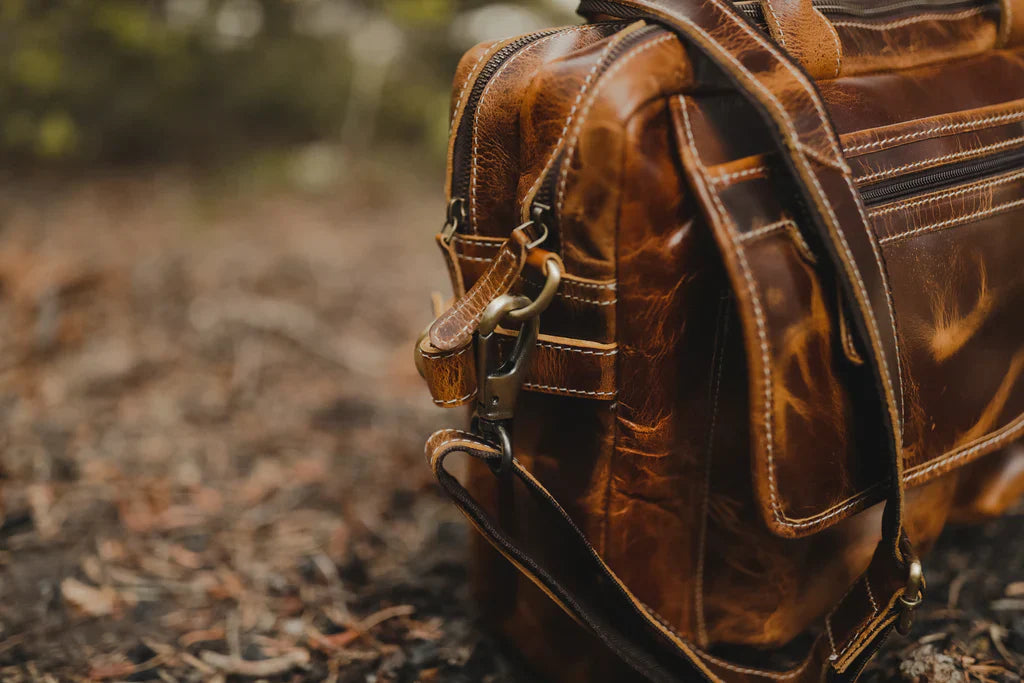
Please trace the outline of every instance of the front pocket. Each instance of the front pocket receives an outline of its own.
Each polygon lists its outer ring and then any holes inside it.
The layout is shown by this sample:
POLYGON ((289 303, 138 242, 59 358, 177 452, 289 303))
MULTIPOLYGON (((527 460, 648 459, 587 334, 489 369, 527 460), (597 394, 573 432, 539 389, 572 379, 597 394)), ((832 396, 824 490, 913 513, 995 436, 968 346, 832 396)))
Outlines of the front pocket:
POLYGON ((1017 169, 872 207, 869 213, 888 269, 898 327, 903 368, 905 461, 908 483, 921 483, 1015 439, 1024 427, 1024 324, 1024 169, 1017 169))

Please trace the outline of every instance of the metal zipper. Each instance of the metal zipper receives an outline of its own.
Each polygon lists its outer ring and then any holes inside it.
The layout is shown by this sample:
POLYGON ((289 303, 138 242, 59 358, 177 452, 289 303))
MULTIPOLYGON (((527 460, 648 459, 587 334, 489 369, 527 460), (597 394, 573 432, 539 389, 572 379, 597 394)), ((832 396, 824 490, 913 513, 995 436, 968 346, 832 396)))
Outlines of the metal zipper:
POLYGON ((876 206, 969 183, 974 180, 979 180, 1006 172, 1024 168, 1024 148, 981 159, 965 162, 947 167, 925 171, 872 185, 862 190, 861 195, 866 205, 876 206))
MULTIPOLYGON (((551 224, 554 218, 553 211, 555 197, 562 167, 566 161, 564 148, 546 174, 539 188, 531 201, 530 218, 551 228, 551 224)), ((657 25, 648 25, 634 31, 620 40, 617 44, 610 49, 596 69, 593 81, 596 82, 610 67, 614 62, 637 46, 656 36, 665 34, 665 29, 657 25)), ((551 241, 546 248, 557 249, 557 234, 551 229, 551 241)))
POLYGON ((453 154, 451 200, 465 200, 469 187, 471 173, 472 139, 472 128, 479 102, 487 85, 504 63, 522 49, 539 40, 566 30, 567 29, 553 29, 525 35, 508 44, 491 56, 478 75, 469 94, 464 111, 456 130, 455 148, 453 154))

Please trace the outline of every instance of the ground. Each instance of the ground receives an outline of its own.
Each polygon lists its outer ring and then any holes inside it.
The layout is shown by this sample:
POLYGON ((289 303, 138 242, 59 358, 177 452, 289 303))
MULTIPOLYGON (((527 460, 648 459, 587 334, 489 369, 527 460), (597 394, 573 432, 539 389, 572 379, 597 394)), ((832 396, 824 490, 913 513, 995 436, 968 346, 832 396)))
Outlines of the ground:
MULTIPOLYGON (((150 680, 521 681, 529 678, 476 627, 464 585, 468 530, 432 484, 421 455, 424 436, 453 418, 432 407, 411 363, 411 340, 429 319, 429 292, 447 287, 431 238, 444 211, 438 192, 407 177, 312 192, 164 169, 92 175, 88 179, 8 178, 0 192, 0 478, 4 511, 0 528, 0 680, 150 680)), ((932 587, 912 639, 894 641, 868 674, 870 680, 1017 681, 1024 652, 1024 518, 949 533, 928 567, 932 587)))

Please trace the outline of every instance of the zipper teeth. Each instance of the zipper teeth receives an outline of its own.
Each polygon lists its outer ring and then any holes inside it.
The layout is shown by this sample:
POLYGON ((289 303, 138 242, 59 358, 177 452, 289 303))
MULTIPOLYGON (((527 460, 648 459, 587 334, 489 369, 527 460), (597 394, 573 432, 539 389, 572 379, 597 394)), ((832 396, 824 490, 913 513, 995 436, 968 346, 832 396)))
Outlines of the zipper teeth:
POLYGON ((941 190, 953 186, 995 175, 1003 171, 1010 171, 1021 168, 1024 163, 1024 149, 983 159, 963 163, 943 170, 923 172, 911 177, 882 184, 862 190, 862 198, 867 206, 877 206, 913 196, 941 190))
MULTIPOLYGON (((664 33, 665 29, 657 25, 649 25, 638 29, 624 38, 607 53, 595 73, 594 83, 606 72, 612 63, 643 42, 655 35, 664 33)), ((557 180, 560 176, 562 164, 565 163, 564 149, 545 177, 540 188, 532 201, 533 209, 553 210, 553 202, 556 189, 557 180)), ((531 211, 532 215, 536 211, 531 211)))
MULTIPOLYGON (((491 57, 480 72, 475 81, 459 124, 456 134, 459 140, 465 140, 468 133, 468 127, 475 117, 476 108, 487 85, 505 62, 509 58, 520 50, 537 41, 565 30, 566 29, 552 29, 537 32, 523 36, 502 48, 491 57)), ((462 168, 453 169, 452 198, 460 198, 464 196, 470 180, 470 171, 467 164, 462 164, 462 168)))

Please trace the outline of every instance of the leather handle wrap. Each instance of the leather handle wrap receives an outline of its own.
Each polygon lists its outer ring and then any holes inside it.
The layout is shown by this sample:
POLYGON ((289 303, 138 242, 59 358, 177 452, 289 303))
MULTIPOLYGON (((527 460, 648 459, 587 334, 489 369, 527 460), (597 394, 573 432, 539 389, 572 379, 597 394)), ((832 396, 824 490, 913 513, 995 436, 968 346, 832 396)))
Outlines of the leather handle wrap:
POLYGON ((812 0, 760 0, 764 18, 773 39, 815 79, 839 77, 842 67, 842 44, 835 29, 824 15, 813 7, 812 0))
POLYGON ((445 467, 449 455, 460 452, 492 465, 502 458, 499 449, 475 436, 458 430, 445 430, 435 433, 426 444, 426 456, 437 479, 462 512, 489 543, 568 614, 647 680, 668 683, 703 681, 730 683, 810 683, 826 680, 838 683, 854 681, 870 658, 891 631, 897 619, 905 584, 903 569, 881 543, 868 568, 826 619, 824 633, 818 638, 803 663, 789 672, 766 671, 738 666, 704 652, 678 634, 633 594, 590 544, 552 494, 515 459, 510 476, 517 504, 530 505, 531 527, 544 529, 544 534, 529 536, 514 524, 502 525, 501 516, 488 512, 445 467))

